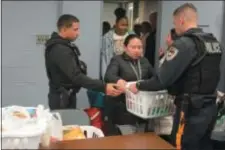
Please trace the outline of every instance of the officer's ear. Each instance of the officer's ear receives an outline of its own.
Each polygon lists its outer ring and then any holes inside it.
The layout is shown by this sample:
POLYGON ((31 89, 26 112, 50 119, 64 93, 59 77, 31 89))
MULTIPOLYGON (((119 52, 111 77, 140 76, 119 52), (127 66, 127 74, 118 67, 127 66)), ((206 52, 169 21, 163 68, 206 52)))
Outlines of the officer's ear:
POLYGON ((179 20, 180 25, 183 25, 184 23, 184 18, 182 17, 180 17, 179 20))

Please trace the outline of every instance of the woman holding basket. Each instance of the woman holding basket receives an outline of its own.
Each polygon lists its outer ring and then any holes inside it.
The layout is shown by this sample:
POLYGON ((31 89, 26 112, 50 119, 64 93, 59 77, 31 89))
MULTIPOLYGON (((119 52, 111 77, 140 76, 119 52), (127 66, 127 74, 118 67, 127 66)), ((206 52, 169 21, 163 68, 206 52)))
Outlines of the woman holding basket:
MULTIPOLYGON (((105 78, 105 82, 111 82, 116 83, 119 85, 118 87, 125 91, 126 85, 127 82, 136 81, 147 79, 151 78, 155 74, 153 68, 150 64, 147 59, 143 57, 143 47, 142 42, 138 35, 137 35, 132 34, 127 36, 124 42, 124 53, 121 54, 113 57, 106 71, 105 78)), ((131 114, 126 110, 125 95, 126 94, 123 94, 117 97, 107 97, 105 103, 105 115, 108 119, 107 123, 108 122, 109 122, 113 125, 133 125, 141 123, 146 123, 146 122, 131 114)))

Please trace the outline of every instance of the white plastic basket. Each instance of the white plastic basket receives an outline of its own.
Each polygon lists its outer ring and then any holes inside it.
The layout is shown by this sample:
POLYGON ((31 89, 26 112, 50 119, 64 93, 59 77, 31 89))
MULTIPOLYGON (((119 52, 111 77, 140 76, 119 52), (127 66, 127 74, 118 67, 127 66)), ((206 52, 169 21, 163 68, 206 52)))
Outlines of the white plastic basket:
MULTIPOLYGON (((79 126, 83 132, 86 136, 86 138, 99 138, 104 137, 104 135, 102 131, 100 129, 93 126, 79 126)), ((72 127, 77 127, 77 125, 65 125, 67 126, 63 126, 63 128, 72 127)))
POLYGON ((146 119, 161 117, 168 116, 172 115, 174 111, 174 107, 173 100, 168 94, 166 90, 154 92, 147 92, 141 91, 136 94, 132 93, 131 91, 127 90, 126 93, 126 103, 127 111, 141 118, 146 119))
POLYGON ((24 132, 25 130, 23 129, 18 130, 20 131, 6 131, 2 132, 2 149, 38 149, 39 147, 40 142, 42 134, 44 133, 46 129, 46 125, 45 121, 39 121, 39 123, 31 128, 26 130, 26 132, 24 132))
POLYGON ((102 131, 100 129, 93 126, 80 126, 80 127, 85 134, 86 131, 87 135, 86 133, 87 138, 99 138, 104 137, 104 135, 102 131))
POLYGON ((2 148, 5 149, 38 149, 40 144, 42 135, 46 132, 48 116, 50 114, 48 109, 44 110, 44 106, 40 105, 37 107, 30 107, 14 106, 10 106, 1 108, 2 112, 2 123, 1 125, 7 128, 6 130, 1 132, 2 136, 2 148), (19 118, 12 115, 13 111, 19 111, 23 112, 26 116, 28 118, 19 118))

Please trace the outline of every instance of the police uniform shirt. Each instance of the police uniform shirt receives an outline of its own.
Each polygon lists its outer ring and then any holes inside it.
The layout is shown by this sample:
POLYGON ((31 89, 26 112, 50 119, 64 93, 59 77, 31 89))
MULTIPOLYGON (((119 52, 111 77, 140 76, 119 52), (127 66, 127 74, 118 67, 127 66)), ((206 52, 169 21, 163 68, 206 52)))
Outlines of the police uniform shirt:
POLYGON ((220 80, 217 87, 217 90, 223 93, 225 93, 225 50, 223 47, 222 52, 222 56, 220 64, 220 80))
MULTIPOLYGON (((175 40, 171 46, 168 49, 163 59, 164 59, 159 69, 157 74, 158 76, 148 80, 140 82, 138 88, 139 90, 148 91, 161 90, 166 88, 170 86, 178 80, 182 75, 187 68, 193 61, 196 57, 198 53, 196 49, 196 46, 194 42, 191 38, 185 36, 181 36, 179 39, 175 40)), ((194 28, 189 30, 185 33, 194 33, 203 32, 202 29, 196 28, 194 28)))

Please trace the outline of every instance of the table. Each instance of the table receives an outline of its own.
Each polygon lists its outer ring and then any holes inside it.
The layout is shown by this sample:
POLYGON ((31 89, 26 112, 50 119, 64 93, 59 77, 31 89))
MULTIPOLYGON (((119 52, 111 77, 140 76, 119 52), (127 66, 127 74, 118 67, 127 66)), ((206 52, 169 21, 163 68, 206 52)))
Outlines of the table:
POLYGON ((173 149, 175 150, 175 147, 174 147, 153 133, 141 133, 139 134, 128 135, 120 136, 112 136, 101 138, 90 139, 82 140, 64 141, 51 144, 50 147, 43 149, 165 149, 163 150, 169 149, 173 149))

